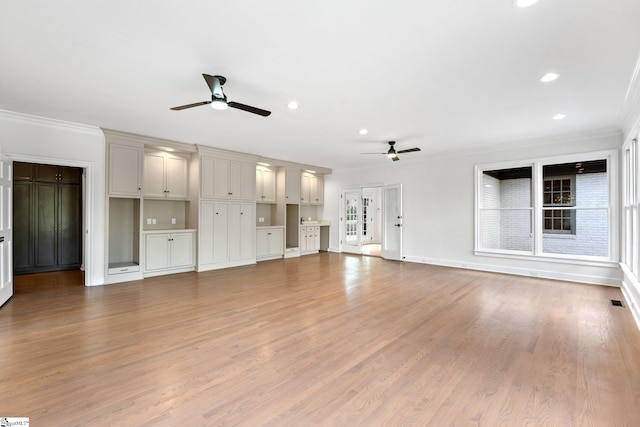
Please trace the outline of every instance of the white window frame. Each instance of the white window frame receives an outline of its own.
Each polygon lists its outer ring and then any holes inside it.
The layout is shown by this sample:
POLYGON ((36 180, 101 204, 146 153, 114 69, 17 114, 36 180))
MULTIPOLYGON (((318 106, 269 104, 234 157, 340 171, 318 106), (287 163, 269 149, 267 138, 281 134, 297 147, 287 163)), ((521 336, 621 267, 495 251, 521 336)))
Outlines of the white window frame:
POLYGON ((637 169, 640 164, 640 153, 638 140, 640 136, 640 128, 634 136, 629 139, 622 147, 623 162, 622 167, 622 184, 623 188, 622 195, 622 211, 623 245, 621 257, 621 263, 626 271, 637 279, 640 277, 640 237, 638 234, 638 228, 640 224, 640 171, 637 169))
POLYGON ((475 165, 474 248, 474 255, 522 259, 544 259, 545 261, 585 265, 593 265, 610 266, 619 262, 619 244, 618 173, 618 150, 601 151, 548 157, 507 162, 475 165), (607 160, 608 198, 607 214, 608 220, 608 256, 592 256, 548 253, 543 252, 543 237, 544 233, 543 214, 543 166, 548 165, 597 160, 607 160), (483 172, 494 170, 517 168, 522 167, 532 167, 532 217, 533 251, 519 251, 500 249, 489 249, 480 247, 482 231, 480 221, 482 208, 483 180, 483 172))

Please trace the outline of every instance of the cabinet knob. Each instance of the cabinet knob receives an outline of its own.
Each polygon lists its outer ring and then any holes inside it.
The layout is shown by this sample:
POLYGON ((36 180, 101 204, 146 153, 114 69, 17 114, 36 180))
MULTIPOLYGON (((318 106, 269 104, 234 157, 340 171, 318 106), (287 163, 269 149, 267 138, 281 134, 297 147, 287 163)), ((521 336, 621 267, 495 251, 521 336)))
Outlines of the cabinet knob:
POLYGON ((231 192, 229 192, 228 195, 233 195, 233 193, 231 192))

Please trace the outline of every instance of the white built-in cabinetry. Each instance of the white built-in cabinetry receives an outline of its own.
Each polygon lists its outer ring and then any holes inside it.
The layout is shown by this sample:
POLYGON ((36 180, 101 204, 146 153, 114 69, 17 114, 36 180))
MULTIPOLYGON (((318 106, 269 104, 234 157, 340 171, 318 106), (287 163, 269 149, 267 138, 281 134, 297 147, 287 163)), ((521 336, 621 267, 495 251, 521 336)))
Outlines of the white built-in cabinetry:
POLYGON ((144 198, 188 199, 188 161, 187 157, 181 155, 165 152, 147 152, 144 156, 144 198))
POLYGON ((320 226, 300 226, 300 250, 301 254, 308 253, 318 252, 320 248, 320 226))
POLYGON ((255 200, 255 161, 241 161, 222 158, 217 158, 209 156, 201 156, 201 196, 204 198, 255 200))
POLYGON ((137 141, 130 141, 118 133, 105 132, 107 139, 107 176, 106 221, 107 225, 105 259, 106 268, 105 275, 105 283, 110 283, 142 279, 142 274, 140 264, 141 230, 142 178, 144 145, 137 141))
POLYGON ((273 227, 261 227, 256 230, 256 257, 258 261, 271 259, 282 258, 284 254, 284 227, 280 226, 273 227))
POLYGON ((300 203, 301 195, 301 173, 299 169, 286 168, 285 173, 285 204, 296 204, 300 203))
POLYGON ((141 193, 142 185, 143 151, 143 144, 126 144, 110 143, 108 146, 108 155, 107 159, 108 163, 108 193, 111 196, 126 197, 139 197, 141 193))
POLYGON ((255 228, 255 203, 202 200, 200 211, 199 247, 198 260, 199 271, 203 270, 227 267, 237 265, 243 265, 255 262, 254 244, 255 228))
POLYGON ((256 167, 256 202, 272 203, 276 203, 276 173, 272 170, 261 166, 256 167))
POLYGON ((320 246, 320 226, 300 225, 300 217, 317 219, 316 205, 323 204, 323 174, 310 173, 297 164, 272 162, 279 166, 257 166, 258 157, 209 147, 197 146, 115 131, 104 130, 107 140, 107 188, 106 209, 107 223, 105 284, 140 279, 144 277, 194 270, 202 271, 251 264, 259 260, 280 258, 318 251, 320 246), (256 206, 260 213, 260 228, 256 228, 256 206))
POLYGON ((145 255, 144 274, 145 277, 162 274, 189 271, 193 271, 195 264, 195 231, 191 230, 172 231, 160 231, 144 232, 145 238, 145 246, 144 251, 145 255))
POLYGON ((198 255, 197 270, 202 271, 256 263, 255 247, 256 231, 256 197, 255 193, 256 177, 256 157, 198 147, 199 152, 200 182, 200 198, 196 200, 199 207, 198 220, 199 227, 198 240, 198 255))
POLYGON ((315 175, 304 171, 301 176, 301 181, 300 190, 301 188, 300 203, 303 204, 319 205, 323 204, 324 185, 323 176, 321 175, 315 175))

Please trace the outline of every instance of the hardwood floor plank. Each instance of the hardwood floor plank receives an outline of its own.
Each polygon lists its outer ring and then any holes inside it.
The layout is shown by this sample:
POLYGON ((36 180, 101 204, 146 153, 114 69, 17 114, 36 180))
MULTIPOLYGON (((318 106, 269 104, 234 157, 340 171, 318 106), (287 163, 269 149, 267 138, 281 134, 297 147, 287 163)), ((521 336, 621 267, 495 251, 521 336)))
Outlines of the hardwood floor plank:
POLYGON ((482 425, 497 426, 640 426, 640 334, 628 309, 612 307, 608 299, 622 299, 620 289, 390 261, 374 257, 322 253, 314 256, 264 262, 257 265, 202 273, 187 273, 87 289, 80 274, 72 272, 16 277, 16 294, 0 311, 0 396, 0 416, 28 416, 34 425, 109 426, 114 424, 160 426, 191 425, 214 426, 391 425, 414 426, 482 425))

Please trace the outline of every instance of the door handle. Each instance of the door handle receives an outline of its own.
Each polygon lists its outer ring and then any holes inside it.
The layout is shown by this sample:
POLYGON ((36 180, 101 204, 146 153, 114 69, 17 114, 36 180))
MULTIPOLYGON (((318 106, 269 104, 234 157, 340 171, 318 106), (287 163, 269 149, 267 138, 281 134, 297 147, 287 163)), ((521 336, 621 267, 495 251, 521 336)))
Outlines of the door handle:
POLYGON ((403 226, 401 225, 403 224, 394 224, 394 226, 399 227, 403 226))

